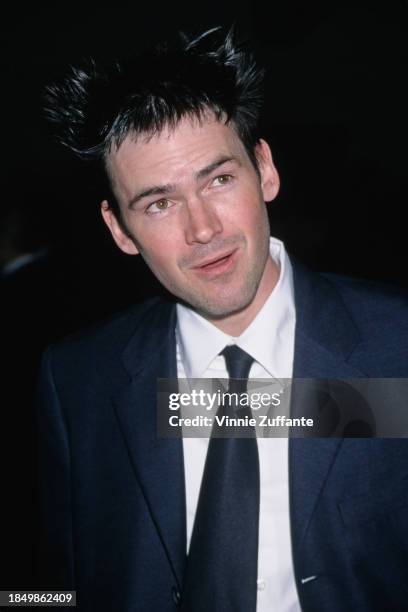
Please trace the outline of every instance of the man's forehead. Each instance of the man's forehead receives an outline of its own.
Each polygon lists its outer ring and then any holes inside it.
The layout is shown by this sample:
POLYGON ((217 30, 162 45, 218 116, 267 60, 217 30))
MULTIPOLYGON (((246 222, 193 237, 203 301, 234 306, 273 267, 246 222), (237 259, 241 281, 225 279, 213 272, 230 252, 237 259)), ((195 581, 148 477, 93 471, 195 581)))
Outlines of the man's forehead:
MULTIPOLYGON (((218 120, 213 117, 200 119, 193 117, 185 117, 175 126, 165 126, 160 132, 145 134, 139 134, 129 133, 118 149, 111 151, 107 159, 108 170, 116 176, 140 170, 142 172, 155 167, 160 168, 161 164, 165 167, 171 164, 190 167, 195 162, 200 164, 206 161, 210 162, 216 157, 223 155, 240 156, 245 155, 244 147, 231 123, 226 124, 224 120, 218 120)), ((190 168, 195 171, 200 168, 190 168)))

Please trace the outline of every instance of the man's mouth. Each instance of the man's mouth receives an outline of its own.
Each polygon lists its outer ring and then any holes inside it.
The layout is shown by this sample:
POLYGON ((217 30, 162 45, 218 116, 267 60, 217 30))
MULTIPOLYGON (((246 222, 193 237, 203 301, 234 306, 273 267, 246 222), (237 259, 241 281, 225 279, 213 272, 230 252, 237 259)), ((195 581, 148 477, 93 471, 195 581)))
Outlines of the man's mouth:
POLYGON ((196 265, 192 267, 192 270, 201 274, 210 275, 223 273, 229 271, 232 266, 235 259, 235 255, 238 249, 236 248, 224 253, 213 256, 196 265))

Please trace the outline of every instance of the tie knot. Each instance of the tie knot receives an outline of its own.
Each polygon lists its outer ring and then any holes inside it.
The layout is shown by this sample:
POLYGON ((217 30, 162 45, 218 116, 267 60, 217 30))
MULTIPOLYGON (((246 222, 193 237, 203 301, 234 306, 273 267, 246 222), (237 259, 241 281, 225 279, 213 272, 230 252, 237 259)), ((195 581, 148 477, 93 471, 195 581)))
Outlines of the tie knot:
POLYGON ((248 379, 249 372, 254 359, 247 353, 236 345, 231 345, 224 348, 224 349, 220 354, 225 357, 227 371, 230 379, 248 379))

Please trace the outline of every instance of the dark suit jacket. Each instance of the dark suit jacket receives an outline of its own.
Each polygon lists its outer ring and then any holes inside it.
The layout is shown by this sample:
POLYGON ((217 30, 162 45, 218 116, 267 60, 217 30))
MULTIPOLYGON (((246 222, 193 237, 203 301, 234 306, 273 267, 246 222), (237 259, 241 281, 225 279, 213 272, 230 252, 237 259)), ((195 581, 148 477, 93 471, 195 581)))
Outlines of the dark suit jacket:
MULTIPOLYGON (((74 336, 47 351, 43 361, 39 422, 41 453, 44 587, 76 588, 80 610, 127 612, 169 612, 176 609, 182 587, 186 557, 185 502, 182 441, 156 438, 156 377, 176 377, 175 305, 156 300, 139 306, 86 333, 74 336)), ((291 519, 294 567, 301 606, 306 612, 390 612, 408 610, 408 441, 401 439, 291 439, 289 449, 291 519), (301 582, 312 575, 316 579, 301 582)), ((294 377, 408 377, 408 298, 396 290, 382 293, 361 282, 337 277, 316 275, 294 263, 295 300, 297 312, 294 377)))

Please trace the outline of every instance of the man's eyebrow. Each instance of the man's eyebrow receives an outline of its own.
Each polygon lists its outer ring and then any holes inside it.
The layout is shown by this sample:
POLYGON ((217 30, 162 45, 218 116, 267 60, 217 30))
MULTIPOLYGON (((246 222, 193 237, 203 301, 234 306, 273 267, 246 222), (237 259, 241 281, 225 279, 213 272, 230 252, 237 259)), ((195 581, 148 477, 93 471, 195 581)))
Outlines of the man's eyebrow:
POLYGON ((144 189, 134 195, 128 204, 128 208, 130 209, 139 201, 147 197, 154 195, 165 195, 169 193, 174 190, 176 186, 173 184, 166 184, 162 185, 154 186, 144 189))
POLYGON ((200 170, 195 174, 196 178, 204 178, 210 174, 216 169, 222 165, 228 162, 234 162, 241 166, 241 164, 237 158, 232 156, 222 156, 204 168, 200 170))
MULTIPOLYGON (((135 204, 144 198, 157 195, 162 196, 176 190, 176 184, 164 184, 146 188, 136 193, 131 199, 128 204, 128 208, 130 209, 135 206, 135 204)), ((195 173, 195 178, 198 179, 204 178, 211 174, 215 170, 219 167, 228 162, 234 162, 239 165, 241 165, 240 161, 236 157, 228 156, 222 156, 207 166, 201 169, 195 173)))

